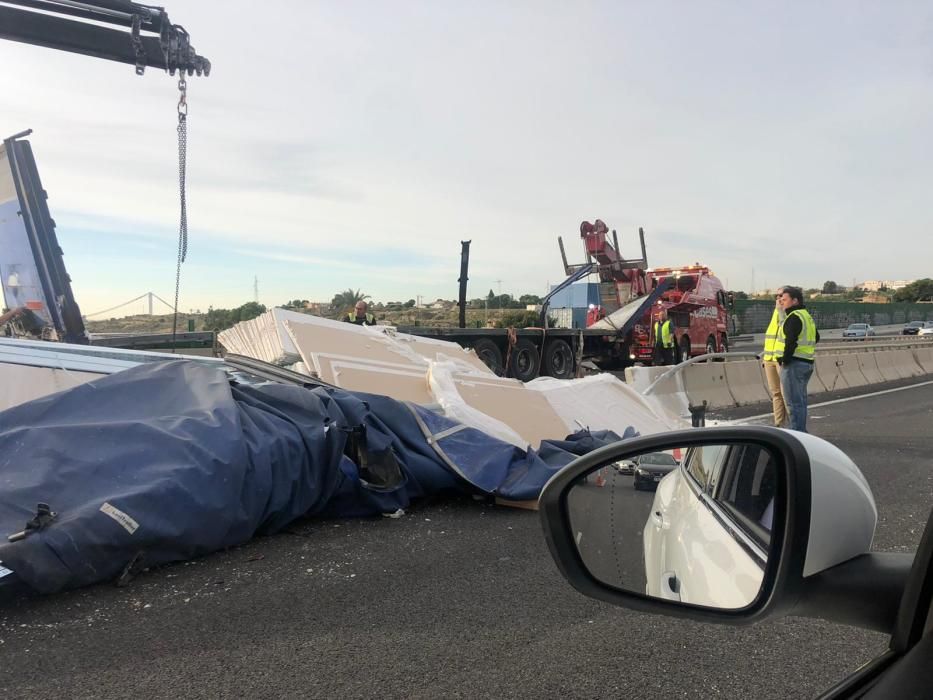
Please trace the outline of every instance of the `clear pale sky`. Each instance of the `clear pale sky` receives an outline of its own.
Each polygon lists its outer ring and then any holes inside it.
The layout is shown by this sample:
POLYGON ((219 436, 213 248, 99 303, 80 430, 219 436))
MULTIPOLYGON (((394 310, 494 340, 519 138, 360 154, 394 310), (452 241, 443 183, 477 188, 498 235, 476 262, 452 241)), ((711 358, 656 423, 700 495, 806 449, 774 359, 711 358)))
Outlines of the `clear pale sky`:
MULTIPOLYGON (((171 20, 189 30, 194 46, 214 64, 211 77, 189 79, 189 258, 183 267, 180 309, 233 306, 253 299, 253 276, 259 277, 260 301, 272 306, 297 297, 325 301, 346 287, 360 288, 378 300, 456 298, 461 240, 472 239, 470 297, 489 292, 540 293, 564 276, 555 237, 562 234, 570 257, 580 262, 579 221, 600 217, 619 232, 624 255, 637 256, 637 227, 644 226, 652 266, 705 262, 735 290, 755 287, 933 276, 933 128, 933 6, 928 2, 475 2, 230 2, 165 0, 171 20)), ((2 41, 0 81, 0 136, 28 128, 78 301, 88 314, 151 290, 170 301, 173 293, 178 213, 175 80, 153 69, 138 77, 131 66, 2 41)))

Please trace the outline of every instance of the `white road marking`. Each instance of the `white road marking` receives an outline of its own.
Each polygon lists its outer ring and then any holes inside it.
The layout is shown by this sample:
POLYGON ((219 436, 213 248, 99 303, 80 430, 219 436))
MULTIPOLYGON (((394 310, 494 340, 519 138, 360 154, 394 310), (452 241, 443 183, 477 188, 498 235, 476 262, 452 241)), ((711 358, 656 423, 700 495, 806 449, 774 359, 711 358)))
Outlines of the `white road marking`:
MULTIPOLYGON (((907 386, 873 392, 850 397, 808 405, 808 411, 813 409, 856 400, 878 396, 924 386, 933 385, 933 381, 927 381, 907 386)), ((769 413, 752 416, 735 420, 735 424, 746 423, 773 417, 773 413, 769 413)))

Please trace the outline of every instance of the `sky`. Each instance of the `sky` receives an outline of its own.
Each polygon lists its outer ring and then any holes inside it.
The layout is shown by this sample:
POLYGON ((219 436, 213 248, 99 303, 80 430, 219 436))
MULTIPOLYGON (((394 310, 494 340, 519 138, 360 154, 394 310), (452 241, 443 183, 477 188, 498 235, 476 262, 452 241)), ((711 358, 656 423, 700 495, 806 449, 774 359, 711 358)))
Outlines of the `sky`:
MULTIPOLYGON (((457 298, 461 240, 472 240, 468 295, 542 293, 564 277, 556 236, 562 235, 571 262, 583 262, 579 223, 600 218, 619 234, 623 256, 638 257, 638 226, 644 227, 650 266, 706 263, 731 289, 753 291, 780 285, 932 277, 933 186, 933 6, 928 2, 522 2, 274 2, 164 0, 167 12, 213 65, 211 76, 189 78, 188 175, 189 256, 182 267, 180 310, 231 307, 253 300, 256 278, 261 303, 275 306, 296 298, 325 301, 346 288, 360 289, 378 301, 457 298)), ((87 315, 151 291, 170 301, 174 293, 178 216, 177 80, 152 68, 137 77, 132 66, 2 40, 0 64, 19 68, 0 72, 0 136, 28 129, 77 300, 87 315)), ((142 301, 118 313, 143 312, 142 301)))

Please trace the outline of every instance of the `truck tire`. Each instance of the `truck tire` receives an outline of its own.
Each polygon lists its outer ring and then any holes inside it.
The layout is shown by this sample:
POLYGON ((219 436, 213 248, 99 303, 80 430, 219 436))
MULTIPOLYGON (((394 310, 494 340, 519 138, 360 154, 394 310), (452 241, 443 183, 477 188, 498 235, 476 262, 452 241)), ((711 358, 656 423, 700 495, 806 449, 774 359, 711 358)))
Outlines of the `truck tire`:
POLYGON ((725 334, 721 334, 721 346, 722 352, 729 352, 729 347, 728 336, 725 334))
POLYGON ((678 343, 676 347, 676 362, 679 364, 689 360, 691 351, 691 342, 688 335, 683 335, 678 343))
POLYGON ((529 381, 538 376, 540 364, 540 355, 537 348, 533 342, 526 338, 519 338, 512 349, 509 362, 509 366, 511 376, 522 381, 529 381))
POLYGON ((502 352, 496 343, 489 339, 484 338, 477 341, 473 344, 473 348, 479 357, 496 375, 501 376, 504 368, 502 352))
POLYGON ((716 340, 714 336, 710 335, 707 340, 706 345, 706 353, 711 354, 717 352, 716 345, 716 340))
POLYGON ((542 360, 542 372, 552 377, 559 379, 568 379, 574 377, 574 357, 573 352, 569 344, 564 339, 553 339, 546 344, 542 360))

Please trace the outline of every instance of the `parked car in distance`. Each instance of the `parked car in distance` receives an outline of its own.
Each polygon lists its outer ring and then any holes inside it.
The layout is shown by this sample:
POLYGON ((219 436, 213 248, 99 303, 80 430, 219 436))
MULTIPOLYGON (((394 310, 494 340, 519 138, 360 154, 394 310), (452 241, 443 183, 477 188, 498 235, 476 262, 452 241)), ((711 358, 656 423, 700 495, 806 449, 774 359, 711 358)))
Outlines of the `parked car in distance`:
POLYGON ((656 452, 638 456, 634 461, 634 476, 633 485, 635 489, 649 488, 654 489, 661 479, 677 467, 678 463, 671 454, 664 452, 656 452))
POLYGON ((843 332, 843 338, 864 338, 875 335, 874 327, 866 323, 852 323, 843 332))
POLYGON ((933 336, 933 322, 927 322, 927 325, 926 325, 918 331, 918 336, 933 336))
POLYGON ((634 474, 635 466, 635 459, 630 459, 628 460, 622 460, 614 464, 615 469, 619 474, 628 475, 634 474))
POLYGON ((920 330, 926 328, 933 328, 933 322, 925 321, 912 321, 907 323, 902 330, 902 335, 915 335, 919 334, 920 330))

